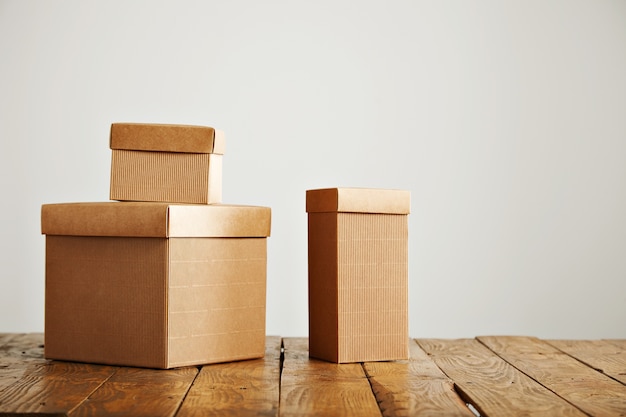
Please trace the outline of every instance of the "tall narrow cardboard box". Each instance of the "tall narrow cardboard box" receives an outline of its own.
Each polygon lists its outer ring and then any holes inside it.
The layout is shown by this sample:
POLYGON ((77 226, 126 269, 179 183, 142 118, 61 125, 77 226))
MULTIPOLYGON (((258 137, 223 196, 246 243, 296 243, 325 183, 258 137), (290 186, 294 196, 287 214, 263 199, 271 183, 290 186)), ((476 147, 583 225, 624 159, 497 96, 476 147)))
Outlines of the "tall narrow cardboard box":
POLYGON ((42 206, 42 233, 46 235, 45 344, 45 357, 52 359, 157 368, 167 368, 255 358, 264 356, 266 280, 266 238, 270 232, 270 209, 265 207, 221 205, 183 205, 143 202, 46 204, 42 206))
POLYGON ((410 195, 409 191, 348 188, 333 188, 306 191, 306 209, 308 213, 309 317, 309 356, 338 363, 407 359, 408 355, 408 215, 410 211, 410 195))
POLYGON ((128 123, 115 123, 111 125, 110 146, 112 150, 110 199, 124 201, 155 201, 177 203, 220 203, 222 199, 222 157, 225 146, 223 132, 212 127, 181 125, 128 123))

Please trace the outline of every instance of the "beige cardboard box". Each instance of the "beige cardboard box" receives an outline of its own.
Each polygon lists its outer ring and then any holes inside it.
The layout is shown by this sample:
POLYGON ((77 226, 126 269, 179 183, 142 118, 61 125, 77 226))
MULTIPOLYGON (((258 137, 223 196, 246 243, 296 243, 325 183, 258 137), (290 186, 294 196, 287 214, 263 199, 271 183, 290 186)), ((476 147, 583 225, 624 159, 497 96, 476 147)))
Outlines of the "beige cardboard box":
POLYGON ((126 201, 156 201, 178 203, 220 203, 222 199, 222 157, 225 145, 224 133, 211 127, 179 125, 124 123, 116 123, 111 125, 110 146, 112 153, 110 199, 126 201))
POLYGON ((410 195, 409 191, 345 188, 308 190, 306 194, 306 209, 308 213, 309 309, 309 356, 338 363, 408 359, 408 215, 410 211, 410 195))
POLYGON ((270 234, 271 211, 265 207, 221 205, 181 205, 145 202, 105 202, 91 203, 48 204, 42 206, 42 233, 46 235, 45 342, 45 358, 155 368, 167 368, 255 358, 264 356, 266 281, 266 237, 270 234))

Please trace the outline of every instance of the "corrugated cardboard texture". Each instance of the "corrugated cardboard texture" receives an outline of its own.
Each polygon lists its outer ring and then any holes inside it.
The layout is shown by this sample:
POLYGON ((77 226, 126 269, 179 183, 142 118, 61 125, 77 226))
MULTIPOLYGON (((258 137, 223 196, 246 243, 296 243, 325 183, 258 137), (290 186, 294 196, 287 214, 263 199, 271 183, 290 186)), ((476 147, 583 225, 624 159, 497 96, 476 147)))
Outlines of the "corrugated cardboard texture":
POLYGON ((114 149, 193 153, 207 153, 224 154, 225 148, 224 132, 210 127, 186 125, 162 124, 122 123, 115 123, 111 125, 110 140, 110 148, 114 149))
POLYGON ((338 231, 337 247, 338 251, 338 282, 339 362, 351 362, 400 359, 408 359, 408 251, 407 216, 396 215, 347 213, 339 213, 337 217, 338 231))
POLYGON ((337 217, 336 213, 316 213, 308 215, 308 263, 309 273, 308 286, 309 308, 309 351, 311 356, 326 359, 334 362, 338 362, 338 282, 337 217))
POLYGON ((166 364, 167 298, 167 240, 155 238, 114 238, 46 236, 45 334, 45 357, 55 359, 122 365, 163 368, 166 364))
POLYGON ((45 204, 42 208, 42 231, 46 234, 46 293, 45 354, 47 358, 121 365, 163 368, 263 357, 265 340, 266 240, 265 235, 269 234, 270 210, 264 207, 238 206, 172 205, 157 203, 108 203, 45 204), (233 231, 235 235, 224 237, 167 237, 169 230, 181 231, 193 229, 189 224, 197 224, 198 230, 218 233, 233 231), (125 225, 142 233, 157 233, 158 237, 84 236, 85 231, 122 231, 125 225), (252 237, 245 236, 245 227, 249 228, 252 237), (76 236, 63 236, 71 230, 76 236), (219 225, 211 228, 212 221, 219 225))
POLYGON ((135 238, 46 236, 46 287, 45 358, 156 368, 167 368, 263 357, 265 334, 266 266, 266 238, 135 238))
POLYGON ((176 203, 198 203, 203 204, 218 203, 222 202, 222 155, 207 153, 192 153, 152 152, 132 150, 122 150, 112 149, 110 199, 124 201, 156 201, 176 203))
POLYGON ((410 192, 402 190, 369 189, 361 188, 327 188, 329 189, 307 190, 306 195, 306 212, 348 212, 371 213, 406 214, 410 214, 410 192))
POLYGON ((270 235, 271 221, 271 209, 267 207, 217 204, 213 205, 186 205, 151 202, 90 202, 88 203, 63 203, 42 205, 41 217, 42 221, 42 233, 49 235, 150 237, 266 237, 270 235))
MULTIPOLYGON (((339 363, 404 359, 408 356, 408 216, 404 214, 391 214, 326 211, 313 211, 308 213, 309 273, 309 345, 311 356, 339 363)), ((328 201, 334 198, 332 189, 316 193, 307 194, 307 207, 327 207, 328 201), (319 197, 326 201, 319 204, 314 200, 319 197)), ((352 209, 362 207, 361 203, 346 202, 352 209)), ((367 203, 366 207, 380 207, 385 204, 367 203)), ((399 197, 403 201, 403 193, 393 193, 392 199, 399 197)), ((357 202, 362 201, 363 190, 359 190, 357 202)))
POLYGON ((263 357, 265 338, 266 262, 266 239, 262 238, 192 238, 188 239, 170 239, 170 290, 168 299, 169 305, 169 367, 263 357))

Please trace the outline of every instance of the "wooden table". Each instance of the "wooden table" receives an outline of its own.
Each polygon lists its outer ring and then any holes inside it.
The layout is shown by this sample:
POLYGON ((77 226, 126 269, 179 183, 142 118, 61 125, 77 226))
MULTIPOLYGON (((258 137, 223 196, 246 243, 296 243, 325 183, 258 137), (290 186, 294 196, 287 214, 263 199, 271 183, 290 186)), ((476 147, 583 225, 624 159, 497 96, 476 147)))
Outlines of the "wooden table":
POLYGON ((541 340, 531 337, 478 337, 474 339, 418 339, 409 341, 411 360, 405 361, 348 364, 333 364, 308 358, 307 339, 268 337, 265 359, 168 370, 157 370, 95 365, 45 360, 43 356, 43 334, 0 334, 0 415, 143 416, 241 416, 246 415, 279 416, 406 416, 626 416, 626 340, 573 341, 541 340))

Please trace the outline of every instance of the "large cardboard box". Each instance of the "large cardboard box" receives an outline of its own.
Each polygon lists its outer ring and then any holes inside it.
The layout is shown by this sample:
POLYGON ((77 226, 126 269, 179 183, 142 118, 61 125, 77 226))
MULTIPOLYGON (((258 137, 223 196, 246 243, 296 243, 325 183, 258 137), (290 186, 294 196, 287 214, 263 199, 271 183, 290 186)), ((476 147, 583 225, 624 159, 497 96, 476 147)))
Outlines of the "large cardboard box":
POLYGON ((410 195, 409 191, 347 188, 307 190, 306 197, 306 209, 308 213, 309 319, 309 356, 338 363, 408 359, 408 215, 410 211, 410 195))
POLYGON ((42 233, 46 235, 45 358, 155 368, 167 368, 255 358, 265 355, 266 239, 270 232, 270 209, 265 207, 221 205, 177 205, 162 203, 104 202, 91 203, 48 204, 42 206, 42 233))
POLYGON ((224 133, 211 127, 180 125, 126 123, 115 123, 111 125, 110 146, 112 150, 110 199, 126 201, 156 201, 178 203, 220 203, 222 199, 222 157, 224 153, 225 144, 224 133))

